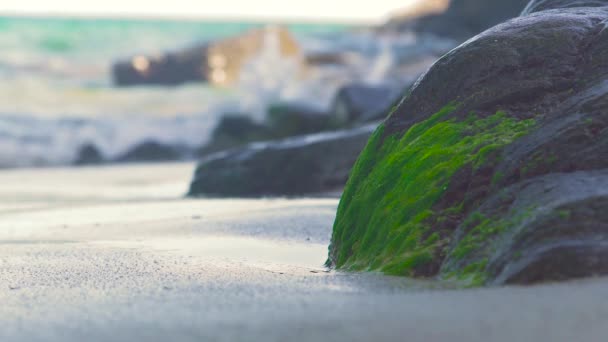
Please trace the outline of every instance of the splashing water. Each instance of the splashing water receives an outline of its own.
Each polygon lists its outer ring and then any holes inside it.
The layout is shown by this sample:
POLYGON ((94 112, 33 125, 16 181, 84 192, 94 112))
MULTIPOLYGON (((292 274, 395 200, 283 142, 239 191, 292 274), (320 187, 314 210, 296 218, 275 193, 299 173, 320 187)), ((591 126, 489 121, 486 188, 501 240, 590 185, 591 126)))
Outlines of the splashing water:
POLYGON ((368 77, 367 78, 367 82, 371 84, 378 84, 385 80, 387 75, 395 64, 394 56, 392 52, 390 43, 386 40, 381 40, 381 51, 375 62, 372 67, 368 77))
POLYGON ((294 84, 298 82, 301 75, 303 66, 301 56, 284 56, 281 52, 281 43, 277 27, 269 26, 265 28, 262 46, 258 54, 245 63, 241 71, 239 81, 237 87, 237 92, 241 94, 240 101, 242 111, 249 113, 255 118, 260 121, 264 119, 267 105, 285 98, 285 94, 294 84))

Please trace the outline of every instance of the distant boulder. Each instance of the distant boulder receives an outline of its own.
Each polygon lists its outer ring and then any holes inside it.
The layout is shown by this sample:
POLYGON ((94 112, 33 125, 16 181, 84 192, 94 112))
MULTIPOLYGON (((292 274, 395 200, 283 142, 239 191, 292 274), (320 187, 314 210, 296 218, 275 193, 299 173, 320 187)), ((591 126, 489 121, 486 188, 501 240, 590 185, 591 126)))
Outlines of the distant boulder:
POLYGON ((104 158, 100 150, 93 144, 84 144, 79 150, 73 164, 81 166, 86 165, 91 165, 100 164, 104 162, 104 158))
POLYGON ((179 85, 187 82, 204 81, 208 80, 209 69, 205 62, 208 55, 208 46, 200 46, 181 51, 168 53, 151 57, 142 55, 136 56, 127 61, 122 61, 115 63, 112 70, 115 84, 121 86, 128 86, 149 84, 164 85, 179 85))
POLYGON ((321 132, 336 128, 329 115, 305 104, 285 102, 269 106, 265 120, 261 123, 254 121, 251 116, 243 114, 228 114, 223 116, 214 130, 208 143, 199 149, 197 155, 201 158, 212 153, 245 145, 249 143, 281 139, 296 136, 321 132))
POLYGON ((235 37, 214 41, 201 45, 177 51, 154 56, 139 55, 124 61, 119 61, 115 63, 112 70, 115 84, 119 86, 130 86, 147 84, 166 85, 177 85, 189 82, 207 82, 214 85, 225 86, 233 84, 238 81, 243 65, 251 58, 270 46, 278 49, 277 53, 285 57, 300 58, 301 51, 295 39, 285 27, 270 26, 265 28, 252 30, 235 37))
POLYGON ((265 124, 257 123, 247 114, 227 114, 222 117, 213 131, 209 142, 200 148, 197 152, 198 157, 204 157, 210 154, 240 146, 245 145, 251 142, 269 140, 273 139, 273 133, 270 127, 265 124))
POLYGON ((117 162, 149 162, 172 161, 182 159, 183 155, 178 148, 155 141, 146 141, 139 144, 116 159, 117 162))
POLYGON ((190 187, 189 196, 247 197, 272 196, 297 196, 317 194, 339 190, 343 188, 354 163, 376 125, 372 124, 352 130, 303 136, 279 141, 251 144, 245 147, 211 155, 200 162, 190 187))

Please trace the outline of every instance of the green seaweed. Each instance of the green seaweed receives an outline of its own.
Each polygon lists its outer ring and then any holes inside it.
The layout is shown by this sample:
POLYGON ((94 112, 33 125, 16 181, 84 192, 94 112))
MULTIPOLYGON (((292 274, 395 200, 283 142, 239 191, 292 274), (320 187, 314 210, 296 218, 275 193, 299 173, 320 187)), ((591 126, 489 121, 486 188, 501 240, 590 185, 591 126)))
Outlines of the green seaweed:
POLYGON ((459 282, 466 285, 466 287, 478 287, 486 283, 488 277, 485 271, 487 267, 488 263, 488 258, 470 264, 463 268, 461 272, 455 273, 454 276, 459 282))
POLYGON ((571 211, 566 209, 561 209, 563 210, 559 210, 556 212, 560 219, 565 220, 570 219, 571 215, 572 215, 571 211))
POLYGON ((413 126, 402 136, 396 135, 385 136, 385 128, 382 124, 372 136, 353 169, 338 209, 330 250, 330 261, 338 268, 358 271, 375 270, 394 275, 413 275, 416 269, 437 261, 437 256, 442 254, 449 242, 434 233, 427 220, 434 216, 433 207, 447 189, 453 174, 466 165, 481 166, 489 155, 527 133, 534 124, 534 120, 520 120, 508 117, 503 111, 485 118, 479 118, 472 114, 465 120, 445 119, 457 109, 457 105, 450 104, 428 119, 413 126))
POLYGON ((463 259, 471 253, 480 249, 482 245, 492 237, 505 230, 508 224, 503 221, 499 221, 491 219, 478 212, 475 212, 469 216, 463 225, 465 226, 474 226, 460 242, 452 252, 451 254, 454 259, 463 259))
POLYGON ((453 261, 460 261, 459 269, 447 273, 447 275, 442 275, 446 279, 455 279, 471 286, 477 286, 483 284, 488 277, 486 271, 487 261, 489 256, 493 250, 495 237, 502 233, 519 225, 532 216, 538 206, 531 206, 511 215, 507 215, 508 218, 488 217, 478 211, 473 212, 464 222, 462 226, 467 231, 463 238, 459 241, 449 254, 449 258, 453 261))
POLYGON ((554 152, 538 151, 532 158, 529 162, 520 169, 521 176, 526 176, 538 171, 540 169, 547 168, 554 164, 558 159, 557 155, 554 152))

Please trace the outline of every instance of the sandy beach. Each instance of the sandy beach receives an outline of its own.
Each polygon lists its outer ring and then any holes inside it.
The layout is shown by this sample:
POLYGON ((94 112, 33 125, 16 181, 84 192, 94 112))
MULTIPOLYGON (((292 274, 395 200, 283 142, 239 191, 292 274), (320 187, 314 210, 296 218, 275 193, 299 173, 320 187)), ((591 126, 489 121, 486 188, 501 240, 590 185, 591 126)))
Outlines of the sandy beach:
POLYGON ((0 275, 0 341, 8 341, 324 341, 603 341, 608 334, 608 279, 527 288, 495 288, 475 290, 454 290, 438 284, 377 275, 328 272, 323 267, 338 199, 191 200, 182 198, 194 166, 190 164, 133 165, 90 169, 60 169, 3 171, 0 175, 0 275))

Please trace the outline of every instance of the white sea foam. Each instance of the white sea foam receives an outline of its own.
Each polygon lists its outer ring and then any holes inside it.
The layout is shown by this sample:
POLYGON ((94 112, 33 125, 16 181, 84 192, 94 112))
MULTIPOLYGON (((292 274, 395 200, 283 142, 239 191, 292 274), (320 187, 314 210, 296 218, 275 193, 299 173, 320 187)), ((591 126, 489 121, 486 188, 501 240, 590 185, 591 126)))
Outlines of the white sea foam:
POLYGON ((114 158, 123 153, 131 147, 145 141, 152 140, 167 144, 179 146, 196 146, 204 142, 201 132, 209 132, 213 127, 215 122, 211 116, 203 115, 191 115, 151 118, 147 116, 116 117, 110 118, 70 118, 52 119, 29 116, 4 116, 0 121, 0 166, 6 167, 54 165, 70 163, 76 156, 78 148, 86 144, 92 144, 96 146, 109 158, 114 158))
POLYGON ((410 57, 414 62, 419 56, 427 56, 437 50, 445 49, 445 42, 434 40, 421 40, 413 35, 402 35, 378 39, 377 35, 363 31, 347 33, 317 35, 295 34, 305 53, 341 54, 346 64, 309 67, 302 69, 302 59, 281 57, 276 39, 271 34, 266 38, 265 47, 244 66, 239 83, 231 89, 215 89, 198 83, 177 87, 153 87, 113 88, 109 79, 110 58, 89 58, 91 53, 66 53, 47 56, 45 52, 19 51, 17 42, 0 41, 0 46, 8 44, 8 52, 0 56, 0 167, 58 165, 72 163, 82 145, 93 144, 108 158, 114 158, 140 143, 151 140, 167 144, 195 148, 208 141, 212 131, 221 116, 227 112, 247 114, 262 122, 268 105, 277 102, 292 102, 305 103, 320 110, 328 109, 335 93, 341 86, 352 82, 367 83, 380 83, 392 78, 400 82, 418 76, 420 67, 409 74, 398 74, 395 65, 410 57))

